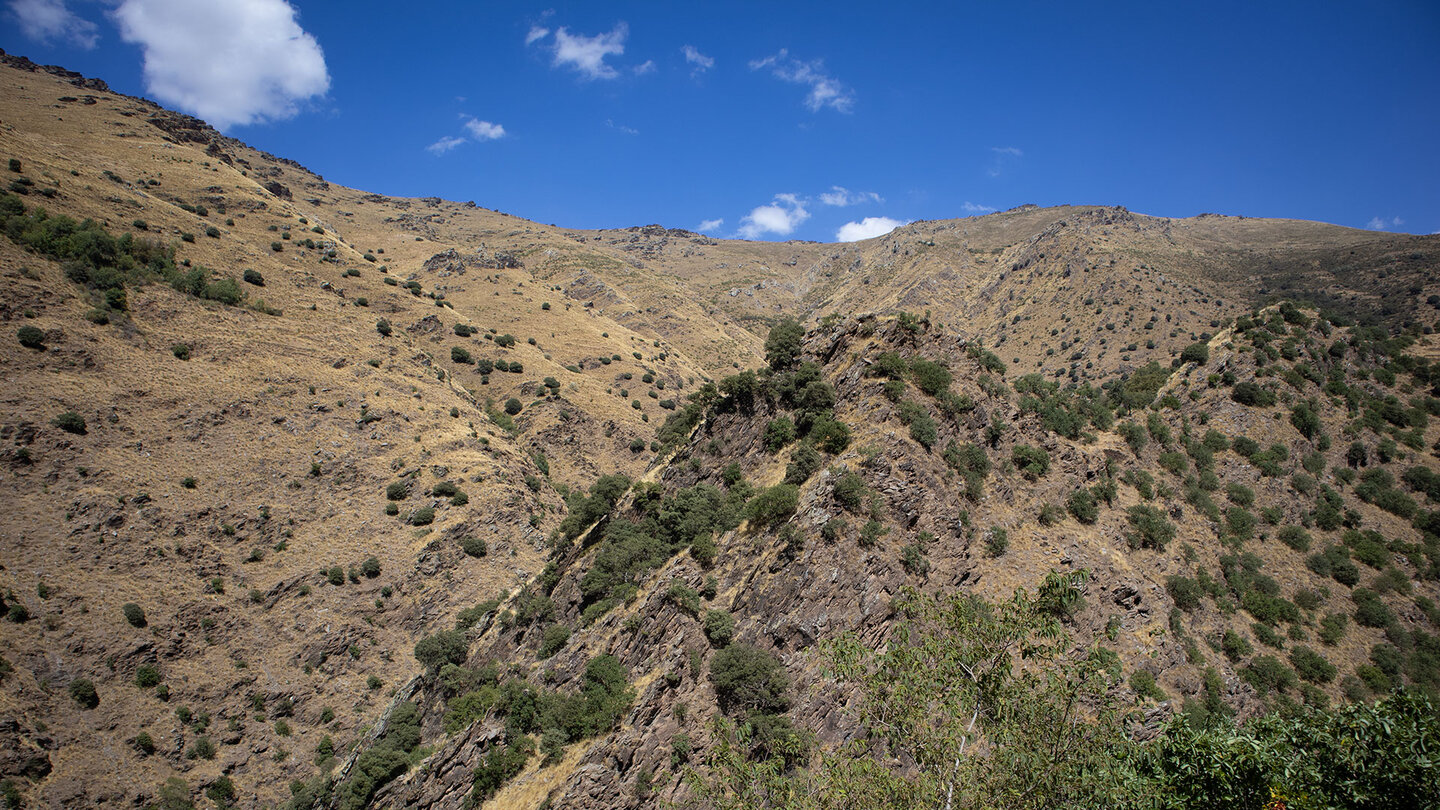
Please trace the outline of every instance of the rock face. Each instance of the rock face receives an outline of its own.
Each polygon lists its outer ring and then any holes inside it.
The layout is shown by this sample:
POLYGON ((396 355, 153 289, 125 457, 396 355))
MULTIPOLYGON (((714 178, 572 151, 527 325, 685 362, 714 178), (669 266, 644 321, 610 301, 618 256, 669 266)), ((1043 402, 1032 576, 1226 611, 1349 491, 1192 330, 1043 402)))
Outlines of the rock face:
POLYGON ((431 256, 422 266, 423 271, 445 275, 451 274, 462 275, 468 270, 483 269, 515 269, 523 266, 519 259, 510 253, 503 251, 490 251, 483 248, 476 253, 462 254, 453 248, 431 256))

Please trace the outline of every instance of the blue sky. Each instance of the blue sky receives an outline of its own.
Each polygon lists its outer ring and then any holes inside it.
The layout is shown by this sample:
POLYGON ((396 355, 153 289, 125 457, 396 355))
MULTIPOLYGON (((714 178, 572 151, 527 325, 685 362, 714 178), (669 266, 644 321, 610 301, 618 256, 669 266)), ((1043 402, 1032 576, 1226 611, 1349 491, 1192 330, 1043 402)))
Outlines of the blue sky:
POLYGON ((1354 227, 1418 233, 1440 232, 1440 4, 1433 2, 993 3, 521 3, 262 0, 4 0, 0 48, 105 79, 112 87, 199 115, 250 144, 299 161, 334 182, 387 194, 465 200, 542 222, 583 229, 657 223, 728 237, 830 241, 877 234, 902 221, 959 217, 1025 204, 1119 204, 1141 213, 1181 217, 1205 212, 1318 220, 1354 227))

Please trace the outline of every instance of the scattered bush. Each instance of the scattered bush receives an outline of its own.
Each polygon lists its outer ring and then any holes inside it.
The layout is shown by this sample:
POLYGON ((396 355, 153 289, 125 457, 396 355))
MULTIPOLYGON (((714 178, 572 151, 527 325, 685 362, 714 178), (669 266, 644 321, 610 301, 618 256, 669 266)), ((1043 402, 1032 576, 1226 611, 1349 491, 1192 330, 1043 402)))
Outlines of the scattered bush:
POLYGON ((706 637, 715 647, 722 648, 728 645, 732 641, 735 630, 735 619, 729 612, 724 610, 712 609, 705 612, 703 620, 703 627, 706 637))
POLYGON ((1008 533, 1006 529, 999 527, 993 527, 987 531, 985 541, 987 555, 991 557, 999 557, 1004 555, 1008 550, 1008 533))
POLYGON ((60 429, 73 434, 84 435, 87 433, 87 424, 85 419, 77 413, 72 411, 67 411, 56 416, 51 422, 52 425, 60 429))
POLYGON ((1130 507, 1127 511, 1128 520, 1133 530, 1129 537, 1131 548, 1151 548, 1161 551, 1176 535, 1176 528, 1165 516, 1163 512, 1152 506, 1142 504, 1130 507))
POLYGON ((1025 445, 1016 445, 1012 452, 1012 461, 1026 478, 1034 480, 1044 475, 1048 470, 1050 462, 1049 454, 1043 449, 1025 445))
POLYGON ((1291 651, 1289 656, 1292 664, 1301 678, 1312 683, 1323 684, 1331 682, 1337 674, 1337 668, 1321 655, 1310 648, 1302 645, 1297 645, 1291 651))
POLYGON ((721 709, 731 715, 744 716, 753 712, 764 713, 777 713, 786 711, 789 707, 788 693, 790 682, 784 666, 774 654, 749 644, 734 643, 715 653, 710 665, 710 677, 721 709))
POLYGON ((33 349, 44 349, 45 334, 42 330, 34 326, 27 325, 19 328, 17 335, 20 344, 25 347, 33 349))
POLYGON ((126 603, 122 605, 122 612, 128 623, 137 628, 144 628, 147 624, 147 620, 143 609, 137 603, 126 603))
POLYGON ((472 557, 478 558, 486 556, 488 552, 488 546, 484 540, 473 536, 467 536, 461 539, 461 546, 464 553, 472 557))
POLYGON ((92 709, 99 705, 99 697, 93 682, 84 678, 78 678, 71 681, 68 687, 68 693, 75 702, 85 709, 92 709))

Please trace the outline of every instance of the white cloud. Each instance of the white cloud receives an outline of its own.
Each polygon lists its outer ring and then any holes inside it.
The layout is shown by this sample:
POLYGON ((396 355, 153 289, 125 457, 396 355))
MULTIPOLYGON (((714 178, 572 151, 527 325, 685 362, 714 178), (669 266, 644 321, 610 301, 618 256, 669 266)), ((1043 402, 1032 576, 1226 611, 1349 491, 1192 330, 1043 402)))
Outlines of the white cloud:
POLYGON ((837 232, 836 237, 839 242, 852 242, 881 236, 907 223, 887 217, 867 217, 857 222, 850 222, 842 226, 837 232))
MULTIPOLYGON (((624 42, 628 35, 628 24, 620 22, 609 32, 589 37, 582 35, 571 35, 564 26, 554 32, 553 63, 554 67, 569 66, 588 79, 614 79, 620 74, 610 65, 606 64, 605 59, 612 55, 618 56, 624 54, 624 42)), ((527 44, 536 40, 527 38, 527 44)))
POLYGON ((97 26, 92 22, 78 16, 68 9, 65 0, 10 0, 9 7, 11 14, 19 24, 21 32, 28 38, 46 44, 56 41, 63 41, 87 50, 95 48, 98 39, 97 26))
POLYGON ((819 194, 819 199, 822 204, 839 207, 844 207, 869 202, 881 203, 884 199, 874 192, 852 192, 841 186, 832 186, 831 191, 819 194))
POLYGON ((143 48, 146 90, 158 98, 198 115, 219 129, 291 117, 298 112, 298 102, 327 93, 330 79, 319 43, 296 22, 296 10, 286 0, 216 0, 200 3, 189 0, 125 0, 112 13, 124 40, 143 48))
POLYGON ((648 60, 645 62, 633 68, 634 72, 636 76, 645 75, 656 71, 656 66, 653 60, 648 60))
POLYGON ((446 136, 425 148, 437 156, 444 154, 466 142, 465 138, 461 137, 446 136))
POLYGON ((681 49, 687 63, 694 66, 690 75, 694 76, 704 72, 711 68, 715 65, 715 59, 702 53, 692 45, 686 44, 681 49))
POLYGON ((470 118, 465 121, 464 128, 478 141, 495 140, 504 137, 506 133, 503 126, 486 121, 470 118))
POLYGON ((610 119, 607 119, 605 123, 607 127, 611 128, 628 135, 640 135, 640 130, 628 126, 617 124, 610 119))
POLYGON ((1000 177, 1009 166, 1023 156, 1023 151, 1017 147, 1009 146, 991 147, 992 158, 986 170, 987 174, 992 177, 1000 177))
POLYGON ((749 214, 742 218, 737 234, 743 239, 756 239, 768 232, 782 236, 788 235, 810 217, 804 203, 793 194, 777 194, 773 203, 754 208, 749 214))
POLYGON ((825 73, 823 60, 803 61, 790 57, 787 49, 782 49, 774 55, 762 59, 752 60, 748 66, 753 70, 770 69, 776 77, 791 83, 807 85, 811 88, 805 100, 805 106, 814 113, 827 106, 841 113, 853 112, 854 93, 839 81, 825 73))
POLYGON ((998 209, 974 203, 967 201, 961 205, 962 210, 969 214, 984 214, 993 212, 998 209))
POLYGON ((539 40, 544 38, 550 34, 550 29, 539 26, 532 26, 525 39, 525 45, 528 46, 539 40))
POLYGON ((718 218, 703 221, 695 228, 699 232, 707 232, 717 230, 723 226, 724 222, 724 218, 718 218))
POLYGON ((1404 220, 1398 216, 1388 219, 1378 216, 1372 218, 1366 225, 1367 229, 1385 231, 1404 225, 1404 220))

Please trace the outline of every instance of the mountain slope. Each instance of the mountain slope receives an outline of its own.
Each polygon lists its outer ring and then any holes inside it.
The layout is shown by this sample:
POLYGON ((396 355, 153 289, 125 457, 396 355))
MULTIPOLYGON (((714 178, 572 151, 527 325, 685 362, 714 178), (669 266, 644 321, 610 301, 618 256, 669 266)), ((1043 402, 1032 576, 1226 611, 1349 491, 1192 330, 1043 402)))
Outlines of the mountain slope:
MULTIPOLYGON (((1242 711, 1261 705, 1241 677, 1260 650, 1235 661, 1184 639, 1221 642, 1227 629, 1260 642, 1239 606, 1246 593, 1320 600, 1294 623, 1310 647, 1325 615, 1355 612, 1348 587, 1329 585, 1286 545, 1246 539, 1261 568, 1229 546, 1228 483, 1264 535, 1315 520, 1322 485, 1341 493, 1362 535, 1312 532, 1313 553, 1332 541, 1381 565, 1361 572, 1396 622, 1350 629, 1325 656, 1356 674, 1378 643, 1403 654, 1391 678, 1427 681, 1424 598, 1435 599, 1427 534, 1358 495, 1404 510, 1392 491, 1432 508, 1410 466, 1434 469, 1428 370, 1398 356, 1432 357, 1437 238, 1378 234, 1307 223, 1208 216, 1171 221, 1104 207, 1024 208, 978 218, 913 224, 853 245, 724 241, 659 226, 587 231, 540 225, 463 202, 391 198, 342 187, 147 101, 109 93, 103 83, 6 55, 0 68, 0 141, 8 166, 0 254, 0 311, 12 335, 0 347, 6 385, 0 428, 12 497, 0 541, 6 631, 0 638, 0 775, 34 806, 144 805, 173 777, 195 793, 230 779, 242 805, 280 805, 290 785, 373 752, 380 718, 414 699, 419 763, 376 795, 447 803, 472 790, 472 770, 498 746, 506 720, 485 711, 445 732, 447 703, 470 692, 423 678, 411 650, 470 610, 469 661, 536 673, 566 694, 580 686, 591 658, 614 654, 636 696, 617 724, 560 747, 559 763, 501 781, 498 806, 530 806, 550 792, 587 806, 633 806, 643 774, 669 773, 672 737, 683 728, 699 752, 717 705, 706 667, 715 654, 692 605, 731 613, 734 639, 780 653, 796 684, 791 722, 832 742, 846 734, 806 649, 846 628, 878 641, 890 628, 889 600, 907 583, 1000 596, 1053 570, 1090 569, 1087 607, 1072 620, 1080 639, 1108 639, 1126 666, 1153 669, 1170 697, 1204 695, 1210 665, 1242 711), (605 582, 584 580, 615 522, 657 520, 655 500, 704 484, 715 554, 674 530, 605 582), (745 522, 731 463, 756 488, 780 484, 800 445, 765 435, 780 416, 829 442, 798 492, 795 518, 745 522), (1105 420, 1043 424, 1083 402, 1123 403, 1148 437, 1165 434, 1120 394, 1049 391, 1050 383, 1157 393, 1172 448, 1151 437, 1137 453, 1105 420), (805 338, 806 384, 762 375, 706 386, 766 361, 769 330, 787 314, 816 325, 805 338), (1242 330, 1253 308, 1278 296, 1306 298, 1385 325, 1381 333, 1271 315, 1242 330), (1123 482, 1092 525, 1062 517, 1073 491, 1121 479, 1130 467, 1154 477, 1151 501, 1123 482), (1210 449, 1212 483, 1179 437, 1188 423, 1193 444, 1209 430, 1288 448, 1286 458, 1210 449), (1129 548, 1130 508, 1158 504, 1179 533, 1167 552, 1129 548), (595 510, 574 495, 615 474, 658 484, 595 510), (1168 581, 1216 582, 1175 631, 1168 581), (1286 408, 1312 397, 1330 448, 1298 435, 1286 408), (1393 480, 1342 479, 1352 441, 1393 480), (1032 479, 1013 468, 1017 445, 1043 449, 1053 468, 1032 479), (955 382, 922 394, 915 356, 944 364, 955 382), (1277 389, 1278 405, 1249 407, 1231 398, 1242 382, 1277 389), (1195 343, 1210 347, 1205 364, 1169 367, 1195 343), (975 454, 979 447, 993 472, 976 484, 975 454), (586 536, 577 517, 610 516, 586 536), (1378 340, 1404 328, 1409 346, 1378 340), (472 610, 508 591, 503 608, 472 610)), ((685 796, 673 779, 646 795, 685 796)))

